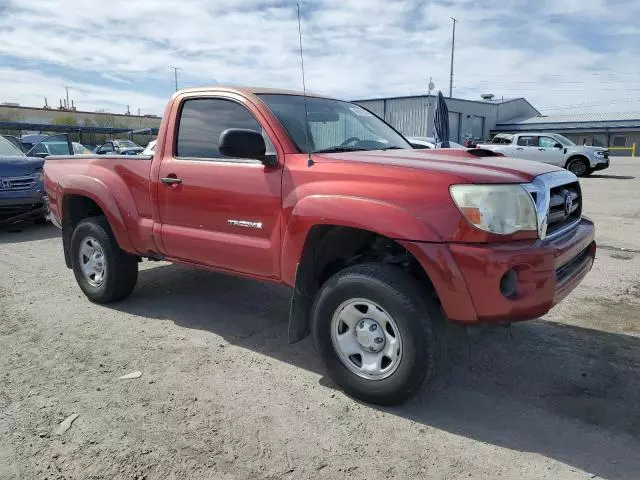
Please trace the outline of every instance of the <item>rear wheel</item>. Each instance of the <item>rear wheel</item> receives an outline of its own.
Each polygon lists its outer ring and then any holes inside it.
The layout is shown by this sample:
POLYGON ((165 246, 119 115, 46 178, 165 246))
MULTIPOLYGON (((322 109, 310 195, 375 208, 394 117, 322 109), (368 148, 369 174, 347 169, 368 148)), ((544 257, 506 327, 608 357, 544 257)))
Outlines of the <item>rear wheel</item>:
POLYGON ((332 379, 350 395, 375 404, 396 404, 404 401, 417 392, 424 382, 433 376, 439 351, 436 336, 436 322, 440 320, 438 309, 432 301, 424 298, 413 280, 401 270, 391 266, 376 264, 362 264, 350 267, 337 273, 324 284, 314 303, 312 325, 316 345, 332 379))
POLYGON ((590 165, 588 160, 584 158, 576 158, 569 161, 567 165, 567 169, 579 177, 583 177, 588 176, 591 172, 590 165))
POLYGON ((108 223, 105 216, 86 218, 76 226, 71 241, 71 261, 75 277, 80 287, 88 298, 97 303, 106 303, 116 301, 126 297, 132 292, 137 282, 138 270, 138 262, 136 257, 125 252, 119 247, 108 223))

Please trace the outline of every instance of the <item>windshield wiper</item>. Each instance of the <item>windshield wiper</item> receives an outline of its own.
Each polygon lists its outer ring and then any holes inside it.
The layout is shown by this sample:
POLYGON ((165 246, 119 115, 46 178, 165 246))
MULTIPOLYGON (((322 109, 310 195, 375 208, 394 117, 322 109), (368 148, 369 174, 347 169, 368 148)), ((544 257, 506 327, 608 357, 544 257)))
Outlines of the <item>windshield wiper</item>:
POLYGON ((328 148, 325 149, 317 150, 311 153, 325 153, 346 152, 365 151, 369 149, 354 147, 340 146, 337 146, 328 148))
POLYGON ((390 150, 400 149, 404 149, 402 147, 395 146, 391 146, 379 149, 379 150, 385 151, 390 150))

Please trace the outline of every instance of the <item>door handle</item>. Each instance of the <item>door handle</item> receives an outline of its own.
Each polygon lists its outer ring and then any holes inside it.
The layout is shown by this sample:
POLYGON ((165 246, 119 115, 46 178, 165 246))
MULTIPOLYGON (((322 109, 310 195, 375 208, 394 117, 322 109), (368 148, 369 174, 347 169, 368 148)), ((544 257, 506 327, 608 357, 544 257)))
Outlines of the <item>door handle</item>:
POLYGON ((182 179, 175 177, 164 177, 160 179, 162 183, 166 184, 167 185, 173 185, 180 184, 182 183, 182 179))
POLYGON ((537 150, 541 151, 545 151, 545 148, 540 148, 537 150))
POLYGON ((523 150, 523 147, 517 147, 516 150, 523 150))

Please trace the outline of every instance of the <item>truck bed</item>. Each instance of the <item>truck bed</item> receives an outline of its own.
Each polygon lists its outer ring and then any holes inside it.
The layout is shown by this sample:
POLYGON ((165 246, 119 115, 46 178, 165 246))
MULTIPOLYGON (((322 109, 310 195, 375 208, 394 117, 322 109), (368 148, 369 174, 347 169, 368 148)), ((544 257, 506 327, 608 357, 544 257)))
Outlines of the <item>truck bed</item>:
POLYGON ((55 194, 64 190, 67 194, 75 190, 82 195, 101 189, 109 190, 112 194, 103 196, 117 199, 117 204, 109 206, 99 205, 102 209, 121 219, 133 249, 139 252, 153 251, 156 247, 151 234, 153 211, 153 203, 151 197, 151 183, 150 179, 153 156, 103 155, 76 155, 72 156, 51 156, 46 159, 44 169, 46 175, 45 187, 49 193, 50 210, 60 219, 60 211, 63 207, 59 201, 60 195, 55 194))

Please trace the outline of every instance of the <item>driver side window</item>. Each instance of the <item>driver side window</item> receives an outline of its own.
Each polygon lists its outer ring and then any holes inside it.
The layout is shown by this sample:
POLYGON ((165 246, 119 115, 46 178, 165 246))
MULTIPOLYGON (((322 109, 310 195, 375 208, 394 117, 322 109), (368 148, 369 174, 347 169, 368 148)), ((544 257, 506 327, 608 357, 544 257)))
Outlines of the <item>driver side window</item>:
POLYGON ((101 146, 99 150, 99 153, 111 153, 114 151, 113 144, 110 142, 101 146))
POLYGON ((33 154, 47 154, 49 153, 47 149, 44 144, 45 143, 41 143, 37 145, 36 145, 34 149, 33 150, 33 154))
POLYGON ((548 148, 554 148, 557 143, 559 143, 558 141, 550 137, 542 136, 540 137, 539 138, 539 147, 548 148))

